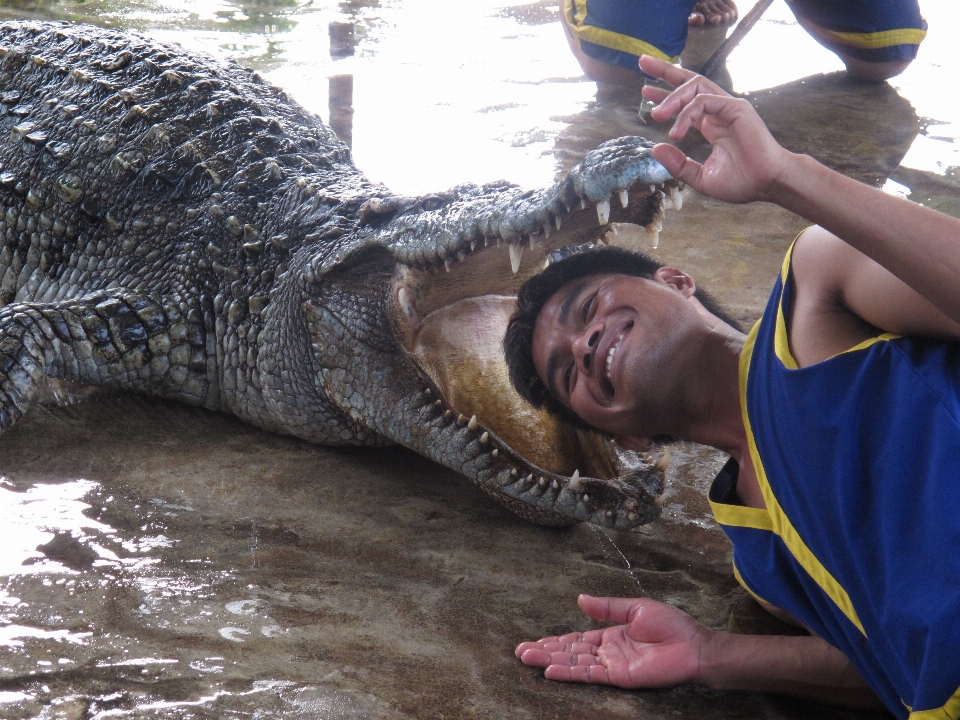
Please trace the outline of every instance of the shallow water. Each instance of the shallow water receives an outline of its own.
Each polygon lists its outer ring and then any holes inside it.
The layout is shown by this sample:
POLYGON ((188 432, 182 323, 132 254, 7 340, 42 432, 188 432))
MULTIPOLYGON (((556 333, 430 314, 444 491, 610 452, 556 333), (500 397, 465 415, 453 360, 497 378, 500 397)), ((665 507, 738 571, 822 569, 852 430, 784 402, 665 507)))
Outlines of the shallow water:
MULTIPOLYGON (((587 626, 575 607, 576 594, 648 594, 686 609, 710 627, 767 628, 730 575, 727 542, 710 516, 703 492, 722 461, 715 453, 689 446, 677 450, 662 521, 633 533, 601 533, 585 526, 562 532, 529 526, 493 504, 454 475, 402 450, 333 451, 257 431, 226 417, 160 402, 103 395, 63 407, 42 406, 0 441, 0 718, 443 718, 665 717, 706 713, 712 717, 841 717, 835 710, 759 696, 712 693, 694 688, 636 693, 552 684, 513 659, 512 647, 521 640, 587 626)), ((357 166, 398 192, 417 193, 503 178, 528 186, 546 184, 604 139, 630 133, 662 138, 665 128, 645 126, 637 116, 638 96, 587 82, 565 47, 553 3, 278 0, 245 3, 169 1, 6 2, 0 16, 57 18, 131 28, 254 67, 350 135, 357 166), (353 29, 353 44, 331 46, 330 26, 353 29), (335 76, 352 76, 352 95, 331 112, 330 99, 350 86, 335 76)), ((950 89, 960 61, 957 25, 946 1, 923 3, 931 31, 916 63, 891 85, 853 86, 841 76, 839 62, 796 26, 784 3, 775 3, 727 64, 734 89, 748 93, 781 142, 865 181, 960 216, 957 170, 960 103, 950 89)), ((757 317, 786 246, 804 223, 774 206, 734 208, 687 193, 683 212, 667 217, 657 256, 687 269, 747 322, 757 317)), ((706 56, 723 35, 710 30, 693 32, 694 55, 706 56)))

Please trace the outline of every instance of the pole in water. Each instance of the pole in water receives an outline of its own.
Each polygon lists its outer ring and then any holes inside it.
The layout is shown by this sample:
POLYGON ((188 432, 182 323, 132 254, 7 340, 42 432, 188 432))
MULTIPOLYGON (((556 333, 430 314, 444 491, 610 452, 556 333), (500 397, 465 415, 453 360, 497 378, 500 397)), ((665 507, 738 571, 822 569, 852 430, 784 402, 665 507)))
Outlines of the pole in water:
POLYGON ((706 62, 698 73, 710 79, 723 64, 728 56, 756 23, 771 4, 773 0, 758 0, 754 6, 740 21, 731 33, 706 62))

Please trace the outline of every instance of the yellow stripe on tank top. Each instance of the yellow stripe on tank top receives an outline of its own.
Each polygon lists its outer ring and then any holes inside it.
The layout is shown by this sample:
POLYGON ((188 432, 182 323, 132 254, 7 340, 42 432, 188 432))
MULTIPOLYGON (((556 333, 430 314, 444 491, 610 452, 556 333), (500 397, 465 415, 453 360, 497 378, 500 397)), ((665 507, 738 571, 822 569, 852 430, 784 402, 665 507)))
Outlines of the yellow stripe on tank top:
POLYGON ((812 31, 826 37, 840 42, 847 46, 862 49, 878 49, 903 45, 919 45, 925 39, 926 31, 921 29, 913 28, 907 28, 867 33, 844 32, 831 30, 819 26, 807 21, 812 31))
POLYGON ((905 705, 911 711, 908 720, 956 720, 960 719, 960 689, 958 689, 941 708, 919 711, 912 711, 910 707, 905 705))
POLYGON ((771 488, 758 450, 748 415, 746 397, 749 366, 760 324, 758 321, 749 334, 740 358, 740 393, 742 417, 747 437, 750 454, 771 521, 773 532, 778 535, 796 560, 845 616, 866 636, 865 632, 847 592, 823 565, 806 544, 780 505, 771 488))
POLYGON ((587 0, 565 0, 564 7, 565 17, 570 30, 578 40, 584 40, 605 47, 639 56, 646 54, 673 63, 678 62, 679 56, 668 56, 653 45, 633 37, 605 29, 583 24, 587 14, 587 0))

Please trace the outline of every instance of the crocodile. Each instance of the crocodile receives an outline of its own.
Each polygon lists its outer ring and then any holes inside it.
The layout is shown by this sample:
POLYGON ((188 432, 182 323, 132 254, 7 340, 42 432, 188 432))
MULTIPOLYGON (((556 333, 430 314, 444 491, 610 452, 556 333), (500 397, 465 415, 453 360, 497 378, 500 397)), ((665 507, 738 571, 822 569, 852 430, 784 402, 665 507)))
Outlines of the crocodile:
POLYGON ((605 241, 627 222, 658 234, 668 202, 679 210, 682 187, 650 155, 651 142, 634 136, 604 142, 555 185, 526 191, 505 181, 469 185, 419 197, 398 195, 364 177, 352 163, 350 151, 326 125, 255 72, 136 34, 67 23, 4 22, 0 32, 0 434, 19 420, 45 383, 61 382, 142 393, 232 414, 263 429, 329 445, 401 444, 463 475, 521 517, 546 525, 592 524, 626 530, 658 517, 664 466, 649 456, 623 453, 600 435, 573 429, 526 405, 509 386, 500 341, 520 284, 557 253, 605 241))

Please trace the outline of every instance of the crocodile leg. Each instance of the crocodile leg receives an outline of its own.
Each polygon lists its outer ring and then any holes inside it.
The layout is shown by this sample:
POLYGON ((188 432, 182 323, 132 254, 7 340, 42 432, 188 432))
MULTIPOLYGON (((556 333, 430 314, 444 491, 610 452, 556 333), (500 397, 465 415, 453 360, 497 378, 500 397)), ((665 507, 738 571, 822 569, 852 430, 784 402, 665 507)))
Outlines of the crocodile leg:
POLYGON ((114 291, 96 293, 80 298, 48 303, 13 303, 0 309, 0 433, 12 426, 24 413, 43 375, 97 386, 136 391, 178 399, 194 404, 206 404, 211 394, 204 334, 176 304, 162 304, 135 293, 114 291))

